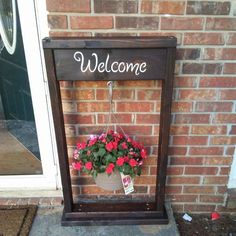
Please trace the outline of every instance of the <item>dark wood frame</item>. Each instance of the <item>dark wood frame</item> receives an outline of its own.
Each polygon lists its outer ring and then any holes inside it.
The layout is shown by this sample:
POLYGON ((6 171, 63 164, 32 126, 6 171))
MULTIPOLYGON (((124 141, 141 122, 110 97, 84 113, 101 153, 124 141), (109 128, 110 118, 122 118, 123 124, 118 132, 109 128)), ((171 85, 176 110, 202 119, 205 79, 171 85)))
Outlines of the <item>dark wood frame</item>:
POLYGON ((165 187, 168 152, 169 133, 171 117, 171 107, 175 61, 176 45, 176 38, 172 37, 138 38, 129 37, 127 38, 84 38, 80 39, 76 38, 68 38, 64 39, 56 38, 47 38, 43 40, 44 51, 51 102, 53 116, 56 136, 59 159, 64 200, 64 210, 62 218, 62 225, 66 226, 77 225, 92 225, 135 224, 162 224, 169 223, 164 204, 165 196, 165 187), (140 202, 118 203, 120 202, 104 204, 97 203, 77 204, 73 204, 71 181, 69 167, 66 141, 59 83, 56 72, 54 50, 59 49, 100 49, 103 48, 115 49, 128 48, 141 48, 166 49, 166 69, 165 75, 162 79, 161 111, 160 114, 160 131, 159 136, 157 172, 156 193, 156 197, 155 202, 151 203, 140 202))

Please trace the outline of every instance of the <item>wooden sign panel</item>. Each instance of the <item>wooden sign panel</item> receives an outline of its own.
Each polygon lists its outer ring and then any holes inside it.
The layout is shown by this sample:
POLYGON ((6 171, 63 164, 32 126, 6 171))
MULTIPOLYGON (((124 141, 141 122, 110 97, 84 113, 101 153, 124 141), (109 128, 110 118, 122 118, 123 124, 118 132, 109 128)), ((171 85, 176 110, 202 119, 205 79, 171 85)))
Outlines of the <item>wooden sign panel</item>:
POLYGON ((172 37, 142 38, 92 38, 80 39, 74 38, 60 39, 62 38, 53 39, 47 38, 43 42, 50 96, 57 143, 64 200, 64 209, 62 219, 62 225, 68 226, 77 225, 145 224, 161 224, 168 223, 168 220, 164 205, 165 195, 165 186, 168 150, 169 133, 171 117, 171 105, 173 85, 176 45, 176 38, 172 37), (67 149, 60 90, 59 81, 75 81, 82 80, 86 81, 97 80, 162 80, 162 85, 160 118, 160 122, 157 164, 156 195, 154 202, 113 202, 104 204, 94 203, 90 203, 74 204, 72 196, 72 191, 67 149))
POLYGON ((163 79, 165 74, 166 62, 166 49, 88 49, 70 50, 55 50, 56 71, 58 80, 138 80, 163 79))

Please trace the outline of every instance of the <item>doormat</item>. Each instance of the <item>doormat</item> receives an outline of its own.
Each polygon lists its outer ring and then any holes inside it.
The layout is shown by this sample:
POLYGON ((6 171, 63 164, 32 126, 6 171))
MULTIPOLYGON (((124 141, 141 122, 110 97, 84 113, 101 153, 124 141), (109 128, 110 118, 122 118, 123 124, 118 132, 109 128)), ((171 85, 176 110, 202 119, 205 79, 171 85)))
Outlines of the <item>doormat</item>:
POLYGON ((0 236, 25 236, 29 235, 30 230, 36 213, 37 211, 37 206, 33 205, 21 205, 17 206, 0 206, 0 236))

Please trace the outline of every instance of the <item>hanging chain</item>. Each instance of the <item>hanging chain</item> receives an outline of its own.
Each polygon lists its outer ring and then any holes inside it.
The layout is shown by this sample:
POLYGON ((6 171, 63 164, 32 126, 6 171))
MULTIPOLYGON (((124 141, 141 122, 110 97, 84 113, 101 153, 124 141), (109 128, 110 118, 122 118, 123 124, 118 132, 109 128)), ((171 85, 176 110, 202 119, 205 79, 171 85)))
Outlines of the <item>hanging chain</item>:
MULTIPOLYGON (((109 81, 107 84, 107 85, 109 88, 109 112, 107 122, 106 128, 106 132, 107 134, 110 126, 111 126, 112 120, 112 116, 114 119, 114 120, 121 130, 124 135, 126 136, 126 135, 123 129, 118 123, 118 121, 114 113, 113 106, 114 106, 113 99, 113 89, 114 85, 113 81, 109 81)), ((116 131, 115 129, 115 125, 113 125, 114 127, 114 131, 116 131)))

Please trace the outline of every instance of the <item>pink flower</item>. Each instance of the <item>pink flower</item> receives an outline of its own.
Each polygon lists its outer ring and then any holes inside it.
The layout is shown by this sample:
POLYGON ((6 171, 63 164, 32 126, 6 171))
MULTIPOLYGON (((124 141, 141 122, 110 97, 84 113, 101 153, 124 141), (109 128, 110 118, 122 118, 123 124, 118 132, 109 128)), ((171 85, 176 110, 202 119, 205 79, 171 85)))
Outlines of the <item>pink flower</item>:
POLYGON ((81 162, 77 162, 72 164, 73 168, 77 170, 81 170, 82 166, 82 163, 81 162))
POLYGON ((147 153, 145 149, 141 149, 141 152, 140 153, 142 158, 146 158, 147 157, 147 153))
POLYGON ((85 168, 88 170, 91 170, 92 168, 92 162, 88 162, 85 164, 85 168))
POLYGON ((108 166, 113 169, 114 169, 115 166, 114 163, 109 163, 109 165, 108 166))
POLYGON ((118 142, 112 142, 113 146, 113 149, 117 149, 118 145, 118 142))
POLYGON ((124 156, 124 162, 129 162, 129 157, 128 156, 124 156))
POLYGON ((92 138, 94 139, 90 139, 88 146, 92 146, 97 142, 97 138, 92 138))
POLYGON ((77 146, 78 149, 80 150, 85 148, 86 147, 86 143, 78 143, 77 146))
POLYGON ((123 157, 119 157, 116 162, 117 165, 119 166, 123 166, 123 165, 125 161, 123 157))
POLYGON ((121 145, 123 149, 128 149, 128 147, 126 143, 124 141, 121 145))
POLYGON ((129 164, 132 168, 133 167, 137 165, 138 164, 136 160, 134 159, 130 159, 129 164))

